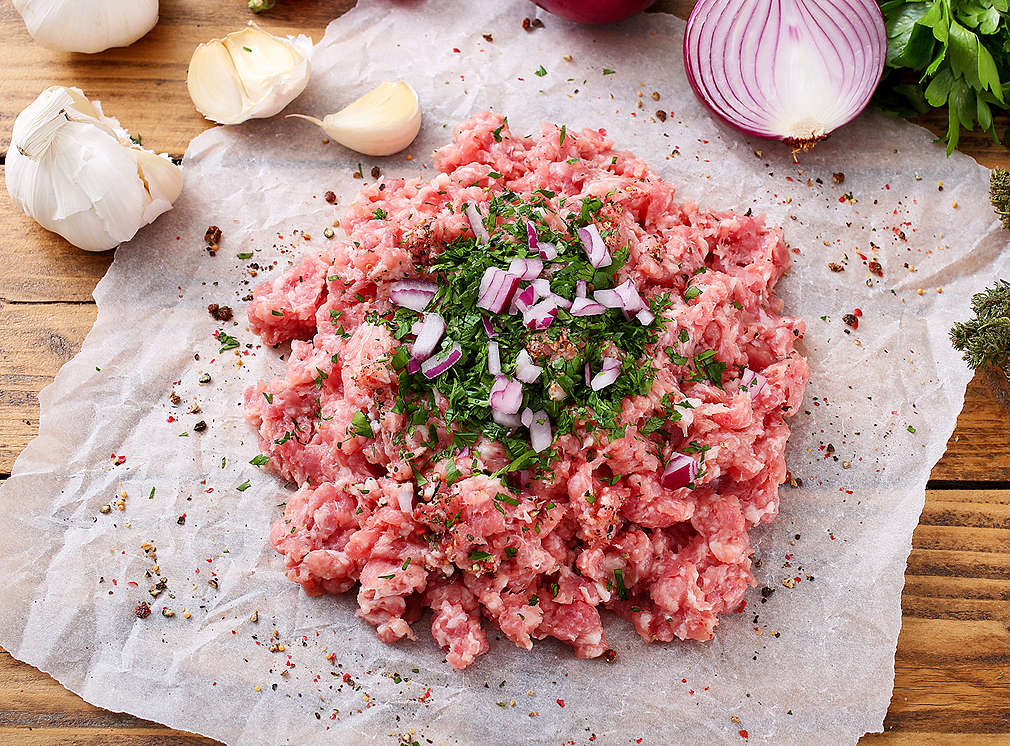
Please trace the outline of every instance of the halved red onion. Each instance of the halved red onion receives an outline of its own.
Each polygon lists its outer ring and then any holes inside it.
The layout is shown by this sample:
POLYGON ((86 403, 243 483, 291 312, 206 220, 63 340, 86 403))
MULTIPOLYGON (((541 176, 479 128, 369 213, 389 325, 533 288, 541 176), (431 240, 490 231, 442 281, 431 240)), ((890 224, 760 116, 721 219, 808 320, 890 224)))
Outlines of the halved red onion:
POLYGON ((587 292, 587 282, 584 280, 579 280, 576 284, 576 289, 575 293, 576 297, 586 298, 587 292))
POLYGON ((529 250, 535 251, 539 251, 539 244, 535 226, 532 221, 526 220, 526 226, 529 250))
POLYGON ((596 302, 608 308, 617 309, 622 309, 624 301, 613 287, 609 289, 594 290, 593 297, 596 302))
POLYGON ((532 383, 536 381, 543 371, 542 367, 534 365, 532 359, 526 350, 522 349, 517 355, 516 364, 516 378, 524 383, 532 383))
POLYGON ((542 259, 535 257, 513 257, 510 262, 508 272, 519 277, 522 280, 533 280, 539 276, 543 269, 544 264, 542 259))
POLYGON ((609 266, 612 262, 611 256, 595 224, 590 224, 576 231, 591 265, 595 268, 601 268, 609 266))
POLYGON ((675 451, 671 456, 660 478, 661 485, 667 489, 678 489, 686 486, 695 481, 699 468, 698 463, 693 457, 675 451))
POLYGON ((522 406, 523 392, 522 384, 518 381, 499 374, 490 390, 489 403, 492 410, 508 414, 516 414, 522 406))
POLYGON ((454 344, 451 348, 425 360, 420 367, 421 372, 427 379, 433 379, 440 375, 448 370, 458 362, 462 356, 462 352, 459 344, 454 344))
POLYGON ((556 244, 548 242, 538 242, 536 247, 540 254, 541 258, 547 261, 552 261, 558 257, 558 250, 556 244))
POLYGON ((537 300, 536 291, 534 285, 529 285, 517 294, 515 298, 515 306, 518 311, 524 312, 535 304, 537 300))
POLYGON ((476 306, 495 313, 500 313, 508 307, 519 286, 520 280, 519 278, 496 267, 489 267, 482 276, 476 306))
POLYGON ((636 315, 636 319, 644 326, 649 326, 654 322, 656 317, 654 313, 646 308, 639 311, 636 315))
POLYGON ((537 330, 544 329, 550 326, 557 314, 557 305, 552 299, 546 299, 539 302, 533 306, 523 311, 523 323, 529 329, 537 330))
POLYGON ((631 279, 627 280, 614 288, 615 292, 621 300, 621 309, 631 314, 633 314, 646 307, 645 303, 631 279))
POLYGON ((570 313, 574 316, 587 316, 600 315, 606 312, 606 307, 594 300, 583 297, 576 297, 572 303, 570 313))
POLYGON ((411 348, 411 357, 420 361, 427 360, 436 349, 446 330, 446 323, 442 316, 436 313, 430 313, 425 315, 416 339, 411 348))
POLYGON ((548 415, 545 410, 539 410, 532 415, 531 421, 528 427, 530 432, 531 446, 535 452, 539 453, 549 448, 553 440, 553 434, 551 424, 548 415))
POLYGON ((496 376, 501 374, 500 349, 498 341, 490 340, 487 345, 488 353, 488 369, 489 373, 496 376))
POLYGON ((469 203, 464 211, 471 228, 478 240, 478 244, 487 244, 490 239, 489 235, 483 224, 482 218, 477 208, 473 203, 469 203))
POLYGON ((687 77, 696 95, 723 120, 749 134, 781 140, 795 147, 808 147, 854 118, 869 102, 884 69, 888 36, 877 0, 756 0, 728 3, 723 0, 700 0, 694 7, 686 28, 683 48, 687 77))
POLYGON ((438 288, 437 284, 430 281, 415 279, 405 279, 393 283, 390 293, 390 300, 396 305, 420 312, 425 309, 437 292, 438 288))
POLYGON ((520 417, 521 421, 521 424, 526 427, 530 426, 532 422, 534 413, 530 407, 525 407, 522 412, 520 417))
POLYGON ((739 386, 740 390, 749 392, 751 399, 756 398, 766 385, 768 380, 763 376, 747 368, 743 370, 739 386))
POLYGON ((590 382, 590 386, 593 391, 599 391, 613 384, 619 376, 621 371, 621 362, 613 358, 603 358, 601 371, 592 378, 590 382))
POLYGON ((509 414, 495 410, 491 412, 493 421, 501 426, 513 428, 519 427, 521 423, 519 415, 515 414, 509 414))
POLYGON ((402 512, 409 514, 412 513, 416 504, 414 490, 414 482, 407 481, 400 484, 397 488, 396 494, 398 505, 402 512))
POLYGON ((490 338, 496 337, 498 333, 490 321, 487 317, 482 317, 482 322, 485 333, 490 338))

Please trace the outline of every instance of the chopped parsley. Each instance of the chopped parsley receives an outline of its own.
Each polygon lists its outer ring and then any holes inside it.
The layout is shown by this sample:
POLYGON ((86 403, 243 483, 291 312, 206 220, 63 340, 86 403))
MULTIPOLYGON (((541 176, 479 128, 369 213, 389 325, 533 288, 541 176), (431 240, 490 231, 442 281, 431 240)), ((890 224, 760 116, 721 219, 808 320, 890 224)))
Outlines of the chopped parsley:
POLYGON ((248 479, 236 487, 237 491, 243 492, 251 486, 251 482, 248 479))
POLYGON ((603 75, 610 75, 615 74, 615 70, 607 68, 603 68, 603 75))
POLYGON ((616 592, 620 600, 627 600, 628 595, 623 576, 623 569, 617 568, 613 570, 616 592))
POLYGON ((472 551, 468 556, 469 559, 474 562, 483 562, 488 560, 492 558, 491 554, 485 551, 472 551))
POLYGON ((352 416, 352 426, 356 435, 369 438, 374 438, 374 432, 367 417, 363 412, 359 410, 352 416))
POLYGON ((384 209, 380 208, 376 208, 372 214, 374 219, 381 220, 387 218, 388 214, 384 209))
POLYGON ((219 354, 239 347, 240 343, 238 339, 229 335, 222 331, 218 334, 217 339, 220 345, 219 354))
POLYGON ((251 258, 253 256, 253 252, 244 252, 236 254, 238 258, 244 260, 251 258))
POLYGON ((547 71, 542 64, 534 73, 537 77, 543 77, 547 75, 547 71))
POLYGON ((261 454, 257 454, 248 462, 252 465, 257 466, 261 466, 267 464, 269 461, 269 457, 265 455, 261 454))

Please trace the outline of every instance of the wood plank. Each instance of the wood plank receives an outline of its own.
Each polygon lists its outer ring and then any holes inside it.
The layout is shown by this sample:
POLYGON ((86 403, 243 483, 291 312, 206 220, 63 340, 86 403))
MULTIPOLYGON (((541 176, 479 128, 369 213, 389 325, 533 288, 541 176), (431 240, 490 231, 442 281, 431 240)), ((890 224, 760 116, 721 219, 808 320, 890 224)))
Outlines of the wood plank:
MULTIPOLYGON (((1010 743, 1010 491, 943 491, 929 491, 921 525, 914 536, 903 598, 904 619, 896 661, 895 692, 883 735, 865 738, 865 743, 1010 743)), ((6 51, 4 76, 0 79, 0 150, 7 150, 13 117, 48 84, 78 84, 154 149, 179 155, 191 138, 210 125, 194 112, 183 85, 189 55, 198 42, 237 28, 251 17, 240 0, 210 4, 163 0, 160 26, 136 45, 93 57, 52 53, 32 43, 10 4, 0 4, 0 26, 6 51)), ((9 472, 14 458, 38 430, 37 393, 78 349, 95 316, 90 293, 111 262, 111 253, 96 255, 78 251, 24 218, 0 189, 0 227, 7 239, 0 246, 0 386, 0 473, 9 472)), ((0 743, 163 744, 209 744, 215 742, 131 717, 94 708, 50 678, 0 652, 0 743)), ((979 374, 968 389, 965 406, 946 454, 932 474, 934 480, 1010 482, 1010 445, 1006 382, 979 374)), ((352 5, 353 0, 303 0, 282 5, 259 20, 268 27, 320 37, 327 21, 352 5)), ((960 148, 986 165, 1010 166, 1009 153, 978 133, 963 133, 960 148)), ((687 15, 693 0, 660 0, 653 9, 687 15)), ((938 134, 947 127, 943 114, 932 114, 916 120, 938 134)))

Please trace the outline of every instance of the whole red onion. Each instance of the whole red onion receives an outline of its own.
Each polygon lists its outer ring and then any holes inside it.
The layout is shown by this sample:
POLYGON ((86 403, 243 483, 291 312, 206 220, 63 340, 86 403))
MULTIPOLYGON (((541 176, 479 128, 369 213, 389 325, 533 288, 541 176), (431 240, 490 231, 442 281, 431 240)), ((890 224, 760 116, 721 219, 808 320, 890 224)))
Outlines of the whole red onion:
POLYGON ((611 23, 623 20, 640 12, 652 4, 655 0, 533 0, 541 7, 549 12, 579 23, 602 24, 611 23))

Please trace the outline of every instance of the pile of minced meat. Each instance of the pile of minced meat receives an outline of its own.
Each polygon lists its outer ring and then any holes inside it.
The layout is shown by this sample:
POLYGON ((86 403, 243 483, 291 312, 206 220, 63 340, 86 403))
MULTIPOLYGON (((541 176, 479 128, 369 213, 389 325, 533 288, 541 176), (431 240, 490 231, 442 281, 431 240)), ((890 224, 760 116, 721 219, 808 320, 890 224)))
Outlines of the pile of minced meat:
POLYGON ((804 330, 803 321, 785 316, 773 288, 790 260, 781 232, 756 217, 704 210, 674 200, 674 190, 631 153, 613 150, 603 130, 572 131, 544 124, 540 136, 515 137, 500 114, 480 113, 456 128, 453 142, 435 153, 436 176, 428 181, 389 179, 364 189, 341 222, 348 235, 257 289, 248 314, 252 329, 269 345, 292 342, 284 375, 248 388, 244 408, 273 470, 300 485, 271 531, 271 543, 285 558, 288 576, 312 595, 356 591, 361 615, 386 643, 417 635, 416 624, 430 607, 432 635, 453 667, 463 668, 488 649, 487 629, 494 626, 522 648, 549 636, 571 644, 577 657, 593 658, 609 650, 600 609, 629 620, 644 640, 711 639, 719 614, 739 609, 752 579, 748 527, 775 519, 790 417, 801 403, 809 369, 794 347, 804 330))

